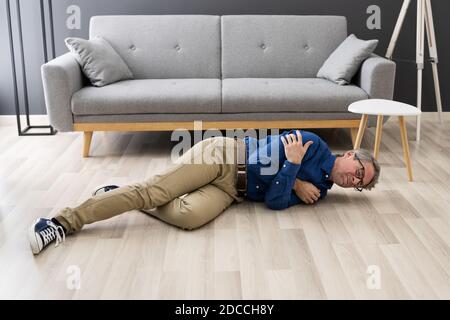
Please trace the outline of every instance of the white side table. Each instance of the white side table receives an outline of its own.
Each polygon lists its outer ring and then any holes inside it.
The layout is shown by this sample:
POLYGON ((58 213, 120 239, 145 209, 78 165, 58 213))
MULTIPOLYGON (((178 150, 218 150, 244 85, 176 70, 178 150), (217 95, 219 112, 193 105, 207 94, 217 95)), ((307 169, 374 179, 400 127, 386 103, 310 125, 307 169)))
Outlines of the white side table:
POLYGON ((374 151, 374 158, 378 157, 381 140, 383 116, 398 116, 405 164, 407 169, 409 182, 413 180, 412 169, 406 127, 404 119, 404 116, 417 116, 421 114, 421 111, 415 107, 404 103, 389 100, 377 99, 370 99, 366 100, 363 100, 353 103, 348 107, 348 111, 354 113, 362 114, 361 120, 354 148, 356 149, 360 148, 365 129, 367 125, 368 115, 377 115, 377 122, 374 151))

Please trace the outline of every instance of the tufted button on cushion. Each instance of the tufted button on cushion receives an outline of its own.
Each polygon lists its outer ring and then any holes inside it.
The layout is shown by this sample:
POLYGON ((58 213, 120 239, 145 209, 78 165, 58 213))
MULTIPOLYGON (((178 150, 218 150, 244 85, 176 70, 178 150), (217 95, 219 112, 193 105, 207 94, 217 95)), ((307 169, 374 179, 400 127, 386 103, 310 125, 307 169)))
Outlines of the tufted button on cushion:
POLYGON ((307 50, 309 50, 309 46, 308 45, 304 45, 304 49, 307 50))
POLYGON ((263 43, 259 46, 263 49, 266 49, 266 45, 263 43))
POLYGON ((136 49, 135 45, 131 45, 129 48, 129 49, 134 51, 136 49))
POLYGON ((174 48, 178 51, 182 48, 177 44, 174 48))

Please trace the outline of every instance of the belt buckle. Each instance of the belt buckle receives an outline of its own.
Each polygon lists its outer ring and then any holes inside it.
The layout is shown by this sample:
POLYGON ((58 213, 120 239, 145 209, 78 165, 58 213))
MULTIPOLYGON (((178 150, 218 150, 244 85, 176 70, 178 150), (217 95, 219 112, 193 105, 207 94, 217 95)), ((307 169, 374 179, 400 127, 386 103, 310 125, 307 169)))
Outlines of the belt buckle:
POLYGON ((237 175, 237 189, 238 193, 242 193, 242 194, 246 195, 247 187, 247 182, 246 171, 244 170, 239 170, 238 168, 237 175))

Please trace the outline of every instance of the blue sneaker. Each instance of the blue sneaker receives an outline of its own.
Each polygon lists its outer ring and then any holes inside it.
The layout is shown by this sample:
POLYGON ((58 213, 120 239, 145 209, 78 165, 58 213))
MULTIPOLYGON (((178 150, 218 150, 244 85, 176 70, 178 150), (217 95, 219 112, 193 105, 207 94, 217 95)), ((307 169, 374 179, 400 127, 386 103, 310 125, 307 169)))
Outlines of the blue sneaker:
POLYGON ((97 187, 96 187, 92 193, 92 196, 95 196, 100 194, 105 193, 112 190, 119 188, 119 186, 115 185, 102 185, 97 187))
POLYGON ((55 248, 60 243, 65 241, 65 233, 63 227, 55 224, 51 219, 39 218, 30 226, 28 235, 31 248, 34 255, 38 254, 46 247, 51 243, 56 240, 55 248))

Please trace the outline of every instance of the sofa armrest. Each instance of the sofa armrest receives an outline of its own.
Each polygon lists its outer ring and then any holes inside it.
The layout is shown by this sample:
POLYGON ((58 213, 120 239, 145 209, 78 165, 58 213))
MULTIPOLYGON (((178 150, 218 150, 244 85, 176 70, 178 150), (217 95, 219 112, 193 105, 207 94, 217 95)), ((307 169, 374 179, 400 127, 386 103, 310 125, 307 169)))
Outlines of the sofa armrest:
POLYGON ((80 67, 76 60, 70 53, 66 53, 41 66, 41 72, 43 84, 45 101, 50 122, 58 131, 73 131, 73 115, 71 109, 71 99, 73 94, 84 86, 84 77, 80 67))
MULTIPOLYGON (((370 99, 383 99, 392 100, 393 98, 395 82, 396 64, 392 61, 374 54, 372 54, 369 58, 364 61, 353 82, 367 93, 370 99)), ((367 126, 372 127, 376 127, 377 117, 375 116, 369 116, 367 126)), ((382 123, 385 123, 390 117, 385 116, 382 123)))
POLYGON ((392 100, 394 91, 395 79, 396 64, 392 61, 382 57, 372 54, 369 58, 364 61, 360 69, 355 77, 354 83, 365 91, 366 91, 370 99, 385 99, 392 100))

